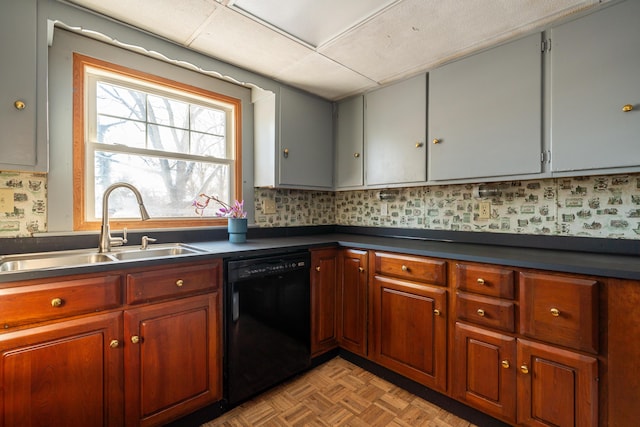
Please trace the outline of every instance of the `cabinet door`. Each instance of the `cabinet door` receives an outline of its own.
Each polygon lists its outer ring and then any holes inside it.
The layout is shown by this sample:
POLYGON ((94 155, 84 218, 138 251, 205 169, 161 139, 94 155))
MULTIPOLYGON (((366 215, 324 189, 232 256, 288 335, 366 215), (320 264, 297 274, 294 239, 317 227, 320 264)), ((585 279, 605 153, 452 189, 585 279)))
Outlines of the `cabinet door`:
POLYGON ((425 146, 426 126, 426 76, 421 75, 369 93, 365 94, 365 172, 367 185, 376 185, 426 182, 426 150, 425 146))
POLYGON ((122 316, 119 312, 81 318, 23 330, 0 335, 0 353, 1 357, 0 374, 0 427, 61 425, 82 427, 91 426, 123 426, 122 411, 122 375, 123 357, 119 339, 122 329, 122 316))
POLYGON ((452 359, 453 393, 455 397, 484 412, 514 424, 516 413, 516 340, 512 337, 456 322, 455 329, 455 335, 454 354, 452 359))
POLYGON ((337 103, 336 132, 336 188, 343 188, 358 187, 363 185, 364 172, 363 171, 363 134, 364 130, 363 125, 364 115, 363 117, 364 99, 362 95, 337 103))
POLYGON ((530 36, 463 59, 429 72, 429 167, 429 180, 449 180, 540 173, 541 166, 542 141, 541 137, 542 121, 541 34, 530 36))
POLYGON ((598 426, 598 364, 596 358, 525 340, 518 340, 518 362, 519 370, 517 382, 518 408, 518 423, 529 426, 557 426, 561 427, 588 426, 598 426))
POLYGON ((337 347, 336 306, 337 287, 339 283, 338 274, 338 248, 315 250, 311 252, 311 335, 311 352, 313 357, 337 347))
POLYGON ((327 101, 296 91, 283 87, 280 91, 280 160, 279 181, 281 185, 326 188, 330 190, 333 186, 333 117, 331 104, 327 101))
POLYGON ((341 251, 340 262, 340 273, 341 281, 337 298, 338 320, 338 338, 340 346, 350 351, 365 356, 367 351, 367 252, 353 249, 341 251))
POLYGON ((422 384, 441 391, 446 391, 446 311, 446 293, 445 289, 390 278, 377 275, 373 277, 372 290, 373 297, 372 312, 373 359, 380 364, 422 384))
POLYGON ((125 349, 125 413, 127 425, 160 425, 222 398, 221 312, 219 292, 210 294, 162 303, 125 311, 125 338, 127 342, 125 349))
POLYGON ((640 40, 640 1, 626 1, 603 9, 592 14, 553 28, 551 34, 551 117, 552 171, 557 172, 610 168, 637 167, 640 155, 640 56, 637 51, 640 40), (633 106, 633 110, 626 112, 622 111, 625 105, 633 106))
MULTIPOLYGON (((4 41, 0 46, 0 77, 0 127, 3 131, 3 135, 0 139, 0 169, 20 169, 24 167, 31 169, 38 163, 36 141, 36 51, 37 21, 36 0, 23 0, 21 1, 4 1, 0 6, 0 39, 4 41), (24 103, 23 110, 16 105, 16 101, 24 103)), ((46 164, 46 159, 39 159, 42 163, 46 164)))

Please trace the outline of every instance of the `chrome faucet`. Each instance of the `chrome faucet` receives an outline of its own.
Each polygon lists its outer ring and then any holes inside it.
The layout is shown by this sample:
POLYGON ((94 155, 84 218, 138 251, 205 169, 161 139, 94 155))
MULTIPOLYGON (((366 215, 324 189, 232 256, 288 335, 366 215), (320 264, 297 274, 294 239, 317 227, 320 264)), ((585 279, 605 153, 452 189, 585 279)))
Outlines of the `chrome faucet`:
POLYGON ((109 196, 114 189, 123 187, 131 190, 134 194, 139 205, 141 219, 144 221, 149 219, 150 217, 143 203, 141 194, 135 187, 130 184, 121 182, 110 185, 104 192, 102 206, 102 221, 101 232, 99 242, 99 247, 98 252, 102 253, 111 251, 111 246, 120 246, 126 243, 126 228, 123 237, 111 237, 110 232, 108 202, 109 196))

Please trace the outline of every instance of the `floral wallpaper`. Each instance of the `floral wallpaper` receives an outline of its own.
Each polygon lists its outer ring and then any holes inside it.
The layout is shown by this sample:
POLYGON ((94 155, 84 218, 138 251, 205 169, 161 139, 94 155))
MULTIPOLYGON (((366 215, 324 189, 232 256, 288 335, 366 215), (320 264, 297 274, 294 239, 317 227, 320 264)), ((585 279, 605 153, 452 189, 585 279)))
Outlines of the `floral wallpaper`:
MULTIPOLYGON (((640 174, 561 178, 505 182, 486 184, 468 184, 398 188, 382 190, 359 190, 339 192, 256 188, 255 193, 255 224, 260 227, 284 227, 338 224, 342 225, 492 232, 640 239, 640 174), (480 218, 480 205, 486 202, 490 203, 489 218, 480 218)), ((0 237, 24 237, 47 230, 47 174, 0 171, 0 237)))

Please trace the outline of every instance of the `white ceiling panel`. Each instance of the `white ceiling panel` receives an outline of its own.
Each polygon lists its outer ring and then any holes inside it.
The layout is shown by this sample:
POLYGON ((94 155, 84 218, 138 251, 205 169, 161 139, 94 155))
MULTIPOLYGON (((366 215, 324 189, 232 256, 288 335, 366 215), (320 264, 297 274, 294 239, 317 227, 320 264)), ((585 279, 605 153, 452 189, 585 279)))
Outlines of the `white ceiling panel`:
POLYGON ((275 79, 331 100, 338 100, 353 94, 364 92, 438 66, 467 54, 545 27, 555 21, 608 0, 303 0, 70 0, 76 4, 166 38, 220 60, 275 79))

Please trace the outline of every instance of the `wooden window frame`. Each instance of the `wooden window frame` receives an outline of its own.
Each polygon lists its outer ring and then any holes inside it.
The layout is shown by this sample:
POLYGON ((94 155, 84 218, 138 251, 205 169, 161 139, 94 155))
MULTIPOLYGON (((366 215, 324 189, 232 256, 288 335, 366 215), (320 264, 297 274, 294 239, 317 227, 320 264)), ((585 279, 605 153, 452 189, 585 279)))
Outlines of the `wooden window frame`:
MULTIPOLYGON (((242 200, 242 141, 241 100, 209 91, 193 86, 87 56, 74 52, 73 57, 73 229, 77 231, 90 230, 100 230, 102 220, 92 221, 86 219, 86 194, 85 189, 86 183, 85 146, 86 131, 85 116, 85 67, 90 67, 112 72, 169 88, 175 89, 195 95, 215 99, 234 106, 234 132, 235 136, 234 151, 235 160, 232 198, 242 200)), ((179 228, 213 226, 222 226, 227 224, 226 218, 204 216, 199 218, 151 219, 147 221, 113 218, 109 221, 113 228, 143 229, 148 228, 179 228)), ((212 215, 215 209, 210 209, 212 215)), ((193 194, 194 199, 199 195, 193 194)))

